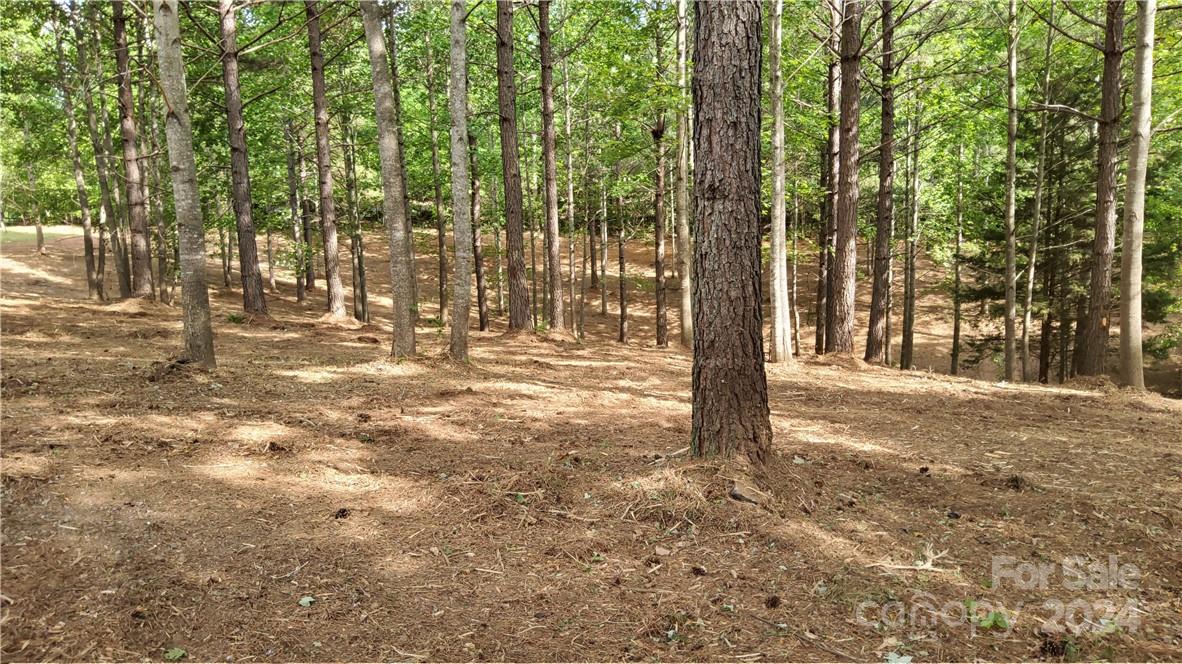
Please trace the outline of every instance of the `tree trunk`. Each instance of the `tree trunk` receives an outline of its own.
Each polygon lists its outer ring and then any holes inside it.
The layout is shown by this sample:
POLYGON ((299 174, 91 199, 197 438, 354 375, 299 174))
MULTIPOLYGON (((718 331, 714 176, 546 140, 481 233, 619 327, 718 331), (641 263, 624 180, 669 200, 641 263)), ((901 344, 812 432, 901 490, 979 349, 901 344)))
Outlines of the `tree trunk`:
MULTIPOLYGON (((1045 174, 1048 125, 1048 114, 1043 112, 1040 116, 1039 142, 1033 207, 1031 239, 1026 270, 1026 281, 1024 295, 1023 318, 1021 334, 1020 358, 1023 382, 1030 381, 1029 351, 1029 338, 1032 321, 1033 295, 1037 263, 1045 174)), ((1050 78, 1051 58, 1054 30, 1048 28, 1044 54, 1043 91, 1043 105, 1050 104, 1050 78)), ((1053 21, 1054 2, 1051 2, 1048 9, 1049 20, 1053 21)))
POLYGON ((472 259, 476 278, 479 331, 485 331, 489 330, 489 314, 487 300, 486 281, 483 262, 483 253, 481 243, 481 188, 478 165, 478 153, 475 133, 468 132, 467 136, 469 145, 470 179, 471 238, 473 258, 472 259))
POLYGON ((428 102, 434 201, 437 235, 439 324, 446 327, 447 321, 447 260, 446 237, 446 221, 443 215, 442 180, 439 156, 436 107, 436 96, 437 92, 432 44, 432 30, 426 30, 425 37, 426 77, 428 92, 428 102))
MULTIPOLYGON (((110 177, 109 189, 111 197, 113 213, 109 218, 111 247, 115 261, 121 299, 131 297, 132 291, 131 267, 127 247, 126 218, 126 207, 123 202, 117 175, 121 169, 114 152, 112 141, 111 117, 106 108, 106 95, 98 93, 98 109, 102 124, 100 136, 105 171, 110 177)), ((106 79, 101 66, 102 58, 97 56, 102 47, 101 40, 96 36, 94 40, 95 46, 96 60, 99 64, 96 80, 101 81, 106 79)), ((96 34, 100 29, 96 22, 95 30, 96 34)))
POLYGON ((798 304, 798 232, 800 217, 800 199, 794 166, 793 197, 793 210, 791 230, 791 241, 792 245, 790 271, 790 303, 791 329, 794 355, 798 357, 801 353, 800 328, 800 318, 798 304))
POLYGON ((1098 134, 1099 138, 1096 195, 1096 210, 1087 313, 1084 321, 1083 346, 1077 371, 1080 375, 1099 375, 1105 372, 1107 344, 1108 339, 1112 264, 1115 247, 1116 194, 1116 173, 1122 101, 1121 96, 1121 63, 1123 54, 1124 0, 1112 0, 1106 4, 1103 72, 1101 83, 1101 111, 1098 134))
POLYGON ((504 188, 505 227, 509 283, 508 293, 509 309, 509 330, 516 331, 530 329, 530 303, 525 271, 522 208, 522 189, 519 160, 516 112, 516 94, 512 30, 513 0, 497 0, 497 57, 498 107, 504 188))
MULTIPOLYGON (((389 77, 394 103, 394 115, 398 145, 405 146, 406 142, 403 129, 397 42, 397 24, 401 3, 391 1, 388 5, 388 13, 386 22, 388 45, 389 77)), ((402 202, 405 231, 409 240, 411 304, 412 317, 417 321, 419 314, 419 293, 416 267, 417 262, 408 185, 404 186, 402 202)), ((402 182, 408 182, 406 161, 407 157, 405 148, 399 150, 399 168, 402 182)))
POLYGON ((914 333, 915 311, 917 296, 916 284, 917 280, 917 260, 921 203, 920 192, 920 165, 919 156, 920 138, 922 126, 921 107, 917 98, 914 127, 912 134, 911 157, 912 162, 909 172, 911 179, 911 202, 908 212, 908 224, 906 241, 904 301, 902 340, 900 355, 900 368, 906 370, 914 368, 914 333))
POLYGON ((139 162, 137 129, 133 104, 126 24, 124 16, 124 0, 115 0, 112 5, 115 48, 119 89, 119 102, 124 164, 126 179, 128 214, 131 237, 131 295, 137 297, 150 297, 152 293, 151 266, 147 236, 147 222, 142 175, 139 162))
POLYGON ((551 34, 549 19, 551 0, 538 0, 538 34, 541 74, 542 116, 542 135, 544 222, 546 258, 545 262, 547 303, 546 309, 547 323, 551 330, 560 330, 565 326, 564 315, 557 191, 556 140, 554 121, 553 76, 553 59, 551 51, 551 34))
POLYGON ((774 0, 771 4, 773 12, 771 20, 769 46, 769 69, 771 80, 770 105, 773 118, 772 141, 772 184, 770 217, 771 307, 772 320, 768 361, 775 363, 791 361, 791 328, 787 270, 786 205, 786 180, 783 77, 781 69, 783 0, 774 0))
POLYGON ((608 252, 608 220, 607 213, 608 207, 606 182, 603 182, 601 188, 601 211, 599 220, 600 242, 600 259, 599 263, 600 269, 600 315, 607 316, 607 299, 608 291, 606 267, 608 252))
POLYGON ((961 273, 963 234, 963 200, 962 163, 963 146, 958 143, 957 148, 956 194, 955 207, 955 232, 953 262, 953 334, 951 356, 950 374, 956 376, 959 372, 961 331, 962 323, 962 278, 961 273))
POLYGON ((760 3, 756 0, 740 0, 722 3, 698 2, 696 12, 693 94, 695 121, 695 150, 699 160, 694 173, 693 199, 695 234, 694 272, 696 279, 694 297, 695 325, 692 384, 693 404, 691 448, 696 457, 743 453, 751 463, 761 464, 770 453, 772 434, 769 415, 762 337, 760 223, 760 3))
POLYGON ((451 330, 449 352, 453 360, 466 362, 468 358, 468 333, 472 263, 472 231, 470 182, 468 170, 469 151, 467 121, 468 100, 466 80, 467 67, 465 23, 466 11, 465 0, 451 0, 450 37, 450 82, 449 107, 451 119, 450 149, 454 246, 455 251, 451 330))
POLYGON ((893 37, 894 33, 893 0, 881 0, 882 21, 881 106, 881 135, 879 151, 879 185, 876 204, 876 220, 871 302, 868 334, 864 357, 865 361, 873 363, 886 363, 886 328, 887 306, 891 284, 892 242, 894 223, 894 128, 895 110, 893 81, 895 74, 893 37))
POLYGON ((576 300, 574 259, 575 255, 575 217, 574 177, 571 104, 569 82, 568 60, 563 58, 564 127, 566 166, 568 239, 567 251, 568 261, 568 298, 570 305, 568 328, 574 330, 576 322, 576 300))
POLYGON ((844 74, 840 59, 840 40, 842 29, 842 0, 830 3, 829 50, 834 54, 830 64, 827 110, 829 121, 829 139, 827 198, 825 249, 827 265, 826 269, 824 322, 825 326, 825 352, 832 352, 834 333, 835 279, 838 193, 840 186, 840 157, 841 139, 840 110, 842 95, 842 78, 844 74))
POLYGON ((106 159, 102 151, 102 143, 99 137, 90 80, 86 42, 84 37, 81 17, 75 16, 73 22, 78 73, 86 115, 88 132, 95 161, 100 197, 97 252, 95 270, 95 285, 97 294, 100 299, 106 299, 105 284, 105 273, 106 237, 104 231, 113 224, 116 217, 111 200, 106 159))
MULTIPOLYGON (((304 269, 303 278, 306 291, 315 290, 315 262, 313 218, 316 212, 315 202, 309 198, 306 191, 301 191, 302 237, 302 252, 304 269)), ((307 181, 308 173, 306 155, 302 137, 297 135, 297 155, 299 174, 299 182, 302 186, 307 181)))
POLYGON ((1142 255, 1146 170, 1151 129, 1151 102, 1156 0, 1137 0, 1137 30, 1133 87, 1132 136, 1130 147, 1125 203, 1121 269, 1120 326, 1120 373, 1122 382, 1138 390, 1145 390, 1141 339, 1142 255))
POLYGON ((325 274, 328 310, 331 317, 342 318, 346 316, 342 284, 340 276, 337 233, 329 134, 329 121, 324 74, 324 60, 322 52, 318 0, 305 0, 312 81, 313 104, 315 121, 319 195, 320 199, 319 207, 325 256, 325 274))
POLYGON ((221 48, 225 102, 229 137, 232 186, 231 192, 235 214, 239 252, 240 275, 243 289, 243 308, 248 314, 266 316, 267 312, 261 272, 259 266, 253 217, 245 123, 239 81, 236 16, 232 0, 218 0, 217 8, 220 20, 221 48))
POLYGON ((387 233, 391 275, 393 332, 392 357, 411 357, 415 356, 414 295, 414 266, 410 248, 411 240, 405 219, 406 209, 403 204, 405 187, 401 165, 402 148, 396 126, 396 108, 391 82, 388 72, 387 48, 382 34, 380 9, 375 2, 365 1, 360 4, 374 90, 376 120, 383 192, 382 211, 387 233))
POLYGON ((84 261, 88 295, 89 299, 102 299, 96 271, 95 251, 89 199, 78 143, 78 131, 73 109, 72 87, 66 76, 65 61, 62 43, 66 27, 63 22, 55 21, 55 40, 58 81, 62 94, 62 107, 66 122, 68 145, 72 162, 75 185, 83 231, 84 251, 84 261))
MULTIPOLYGON (((690 140, 688 111, 680 107, 677 116, 677 156, 674 201, 677 233, 676 238, 680 303, 679 315, 681 344, 685 347, 692 348, 693 336, 692 256, 689 214, 689 192, 688 188, 690 140)), ((677 11, 678 89, 680 94, 686 94, 688 53, 688 0, 677 0, 677 11)))
POLYGON ((841 131, 839 155, 840 164, 835 215, 836 233, 833 270, 832 315, 831 335, 827 333, 826 351, 849 354, 854 352, 855 295, 857 252, 857 210, 859 193, 858 168, 860 101, 860 64, 862 44, 861 33, 862 3, 856 0, 847 0, 844 4, 841 33, 841 131))
POLYGON ((1009 0, 1007 53, 1008 61, 1007 89, 1008 93, 1007 162, 1004 231, 1006 246, 1003 378, 1006 381, 1013 381, 1015 373, 1016 259, 1015 199, 1016 195, 1016 149, 1018 124, 1017 93, 1017 58, 1019 29, 1017 19, 1017 0, 1009 0))
POLYGON ((177 223, 182 291, 183 332, 188 360, 203 366, 214 367, 216 363, 205 271, 204 229, 198 188, 190 118, 187 105, 187 89, 179 28, 178 6, 176 0, 153 0, 159 63, 159 83, 169 106, 165 119, 165 126, 177 223))
MULTIPOLYGON (((497 300, 496 311, 498 316, 504 315, 505 310, 504 287, 504 277, 501 244, 501 232, 494 221, 493 228, 494 258, 496 269, 496 296, 497 300)), ((495 219, 499 199, 498 180, 494 175, 491 179, 492 184, 491 197, 495 219)))
POLYGON ((344 142, 342 153, 344 160, 346 192, 346 227, 350 240, 350 250, 353 304, 355 319, 362 322, 369 322, 367 290, 364 259, 364 246, 359 215, 359 195, 356 168, 356 138, 350 111, 346 107, 339 114, 344 142))

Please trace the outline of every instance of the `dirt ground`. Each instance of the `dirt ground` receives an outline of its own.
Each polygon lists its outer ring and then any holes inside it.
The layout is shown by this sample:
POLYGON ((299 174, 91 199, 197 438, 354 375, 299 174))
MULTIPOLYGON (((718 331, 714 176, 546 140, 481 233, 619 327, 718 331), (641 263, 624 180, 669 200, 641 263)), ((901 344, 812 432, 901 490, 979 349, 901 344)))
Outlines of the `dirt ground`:
MULTIPOLYGON (((2 562, 0 632, 2 660, 376 661, 473 660, 825 660, 1179 660, 1182 645, 1182 402, 1119 390, 1102 381, 1059 387, 1010 385, 810 358, 768 371, 776 450, 756 506, 727 497, 733 467, 687 459, 691 357, 683 349, 652 346, 652 292, 634 293, 633 344, 615 344, 614 291, 606 319, 598 314, 598 291, 590 295, 585 343, 559 337, 506 337, 500 319, 489 333, 473 332, 470 365, 440 360, 446 331, 429 325, 435 290, 431 235, 420 236, 421 360, 389 362, 388 275, 380 249, 370 259, 372 325, 357 329, 323 322, 323 281, 305 304, 295 303, 290 273, 280 270, 280 293, 268 295, 273 319, 241 322, 238 290, 212 291, 219 369, 209 372, 161 365, 179 350, 179 311, 149 302, 87 302, 77 234, 51 232, 48 253, 38 257, 26 237, 6 234, 2 255, 2 562), (1072 556, 1085 556, 1087 584, 1071 574, 1072 556)), ((647 254, 636 253, 629 268, 642 279, 647 254)), ((943 321, 923 319, 919 338, 928 333, 943 321)))

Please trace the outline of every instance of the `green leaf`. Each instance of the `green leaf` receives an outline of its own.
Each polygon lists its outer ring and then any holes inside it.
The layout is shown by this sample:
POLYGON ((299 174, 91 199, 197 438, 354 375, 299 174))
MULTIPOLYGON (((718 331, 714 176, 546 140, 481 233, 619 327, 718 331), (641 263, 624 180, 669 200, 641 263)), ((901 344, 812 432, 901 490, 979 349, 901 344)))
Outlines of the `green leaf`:
POLYGON ((317 600, 311 595, 302 597, 298 601, 299 605, 306 608, 311 606, 317 600))
POLYGON ((185 657, 186 657, 187 653, 183 648, 174 647, 166 650, 163 656, 166 661, 174 662, 179 661, 185 657))

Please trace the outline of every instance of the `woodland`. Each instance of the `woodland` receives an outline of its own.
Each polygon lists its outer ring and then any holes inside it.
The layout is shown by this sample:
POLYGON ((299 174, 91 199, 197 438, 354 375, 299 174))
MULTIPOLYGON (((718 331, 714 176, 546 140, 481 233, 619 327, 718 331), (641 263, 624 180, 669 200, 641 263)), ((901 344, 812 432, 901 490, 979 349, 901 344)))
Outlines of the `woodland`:
POLYGON ((6 661, 1176 661, 1182 658, 1182 24, 1182 6, 1149 0, 12 0, 0 3, 0 654, 6 661))

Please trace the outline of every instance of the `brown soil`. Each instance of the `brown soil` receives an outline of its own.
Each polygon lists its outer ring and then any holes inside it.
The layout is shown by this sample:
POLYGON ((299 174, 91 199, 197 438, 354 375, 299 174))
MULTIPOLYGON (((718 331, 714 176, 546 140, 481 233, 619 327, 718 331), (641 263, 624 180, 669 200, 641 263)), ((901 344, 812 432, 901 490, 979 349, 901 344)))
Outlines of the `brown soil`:
MULTIPOLYGON (((373 325, 354 330, 322 321, 323 281, 306 304, 296 304, 288 272, 269 299, 273 320, 232 323, 241 302, 237 291, 213 291, 219 369, 211 372, 166 363, 178 351, 179 312, 151 303, 98 304, 86 301, 76 237, 39 256, 21 242, 5 243, 2 260, 2 660, 155 660, 180 647, 188 660, 249 661, 298 660, 881 660, 892 653, 922 660, 1098 659, 1179 660, 1182 649, 1182 403, 1096 385, 1053 387, 1011 385, 812 359, 768 370, 776 453, 758 487, 767 494, 759 506, 728 498, 733 468, 688 459, 690 358, 684 350, 652 347, 651 293, 634 294, 633 344, 614 344, 615 318, 598 316, 598 292, 590 295, 586 343, 492 332, 473 332, 470 365, 440 360, 445 331, 420 326, 421 360, 389 362, 387 272, 380 254, 370 258, 373 325), (1137 566, 1141 579, 1132 588, 1067 590, 1057 578, 1044 590, 989 583, 995 556, 1043 565, 1075 555, 1137 566), (895 600, 909 611, 920 605, 1003 605, 1012 630, 914 615, 903 624, 866 625, 895 600), (1104 601, 1136 608, 1119 630, 1102 622, 1104 601), (1044 633, 1057 601, 1070 608, 1058 622, 1079 625, 1079 633, 1044 633)), ((432 315, 434 258, 419 250, 424 319, 432 315)), ((648 252, 633 257, 639 275, 648 252)))

